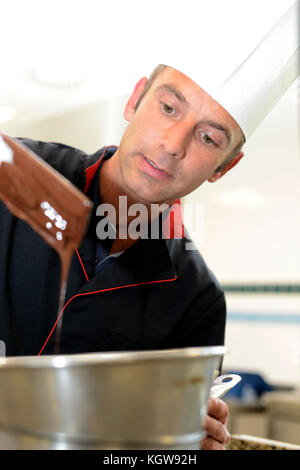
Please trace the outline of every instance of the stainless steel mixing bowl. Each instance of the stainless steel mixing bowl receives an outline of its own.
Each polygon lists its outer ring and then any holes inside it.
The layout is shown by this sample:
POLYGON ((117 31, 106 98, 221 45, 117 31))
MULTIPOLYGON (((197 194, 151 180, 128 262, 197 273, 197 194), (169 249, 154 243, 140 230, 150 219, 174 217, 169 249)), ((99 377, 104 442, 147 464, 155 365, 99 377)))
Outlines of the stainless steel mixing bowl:
POLYGON ((18 357, 0 358, 0 449, 199 449, 200 441, 204 438, 203 422, 206 411, 210 387, 213 381, 214 372, 226 350, 222 345, 211 347, 175 349, 171 350, 105 353, 32 357, 18 357))

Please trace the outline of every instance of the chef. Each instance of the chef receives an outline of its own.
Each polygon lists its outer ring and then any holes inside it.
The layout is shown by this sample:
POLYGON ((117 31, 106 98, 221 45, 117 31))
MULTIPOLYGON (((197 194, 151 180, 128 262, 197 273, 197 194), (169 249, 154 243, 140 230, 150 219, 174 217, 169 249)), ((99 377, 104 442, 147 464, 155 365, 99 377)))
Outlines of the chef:
MULTIPOLYGON (((198 67, 191 69, 183 63, 169 62, 167 56, 150 76, 141 78, 137 83, 125 107, 124 116, 128 124, 119 146, 103 148, 91 155, 61 144, 37 142, 30 139, 20 139, 23 145, 31 149, 88 195, 94 203, 94 210, 85 238, 74 256, 70 270, 64 307, 57 318, 60 264, 56 253, 29 227, 10 213, 4 205, 0 204, 0 322, 1 340, 5 342, 7 355, 50 354, 54 352, 55 332, 59 318, 63 318, 59 352, 64 354, 103 351, 142 350, 215 345, 223 344, 226 312, 224 294, 218 282, 196 249, 186 249, 189 237, 177 214, 172 230, 165 236, 165 221, 170 228, 170 214, 181 198, 194 190, 206 181, 217 182, 242 159, 244 143, 298 73, 294 38, 289 42, 290 22, 296 17, 294 8, 280 24, 287 35, 283 45, 275 29, 237 70, 219 87, 205 81, 198 67), (126 197, 127 207, 138 204, 147 209, 139 219, 140 228, 159 226, 159 237, 132 237, 129 228, 133 218, 120 210, 120 197, 126 197), (96 228, 104 218, 100 207, 105 204, 116 208, 117 221, 109 222, 114 236, 103 237, 96 228), (270 63, 264 80, 261 73, 257 82, 253 78, 253 70, 260 70, 273 47, 285 49, 275 64, 270 63), (154 215, 150 209, 154 206, 169 207, 154 215), (254 96, 260 96, 259 111, 254 96), (248 92, 250 76, 252 93, 248 92)), ((230 437, 226 427, 228 407, 222 400, 210 399, 205 425, 208 434, 202 443, 202 449, 224 449, 230 437)))

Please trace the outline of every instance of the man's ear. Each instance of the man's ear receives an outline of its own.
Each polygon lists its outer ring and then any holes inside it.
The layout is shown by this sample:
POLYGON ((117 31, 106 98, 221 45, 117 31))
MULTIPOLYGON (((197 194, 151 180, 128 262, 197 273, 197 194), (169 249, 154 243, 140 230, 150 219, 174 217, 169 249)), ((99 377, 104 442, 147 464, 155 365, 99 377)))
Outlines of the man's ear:
POLYGON ((214 182, 218 180, 223 176, 239 162, 244 155, 244 154, 245 153, 241 152, 235 156, 229 163, 228 161, 228 165, 220 171, 216 172, 210 177, 207 180, 207 181, 212 182, 214 182))
POLYGON ((135 113, 135 108, 136 104, 146 85, 148 81, 147 77, 142 77, 138 82, 135 86, 135 87, 125 107, 123 115, 126 121, 130 121, 132 117, 135 113))

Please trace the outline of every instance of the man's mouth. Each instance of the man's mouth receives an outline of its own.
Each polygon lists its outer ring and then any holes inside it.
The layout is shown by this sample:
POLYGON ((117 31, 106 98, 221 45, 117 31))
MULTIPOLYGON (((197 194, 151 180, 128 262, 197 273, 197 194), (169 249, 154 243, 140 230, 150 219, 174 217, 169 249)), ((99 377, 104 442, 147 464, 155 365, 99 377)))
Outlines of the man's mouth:
POLYGON ((150 167, 154 169, 154 173, 153 174, 157 176, 171 177, 171 176, 166 170, 162 169, 156 165, 153 161, 143 155, 144 160, 150 165, 150 167))
POLYGON ((145 156, 146 161, 150 164, 155 168, 159 169, 160 171, 160 168, 155 165, 154 162, 153 162, 149 159, 146 157, 145 156))

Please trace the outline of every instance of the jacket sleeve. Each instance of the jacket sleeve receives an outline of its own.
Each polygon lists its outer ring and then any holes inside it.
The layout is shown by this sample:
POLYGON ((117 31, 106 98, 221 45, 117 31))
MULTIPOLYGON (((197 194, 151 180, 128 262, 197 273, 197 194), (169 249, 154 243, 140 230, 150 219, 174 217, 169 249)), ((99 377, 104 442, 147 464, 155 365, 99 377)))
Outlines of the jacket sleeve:
MULTIPOLYGON (((201 294, 194 300, 184 314, 181 320, 169 339, 170 341, 166 348, 202 347, 209 346, 220 346, 224 345, 225 337, 226 311, 226 304, 224 294, 222 290, 207 307, 203 311, 203 295, 201 294)), ((223 357, 220 360, 216 367, 219 375, 222 373, 223 357)))
POLYGON ((209 296, 214 295, 207 303, 207 292, 200 292, 198 296, 193 300, 182 316, 169 338, 169 342, 168 347, 195 347, 224 345, 225 335, 226 313, 226 305, 224 293, 213 286, 209 296))
POLYGON ((77 149, 67 145, 58 143, 37 141, 27 138, 17 138, 16 140, 31 150, 42 159, 69 180, 82 191, 84 189, 85 181, 83 174, 84 162, 87 156, 83 151, 77 149))

